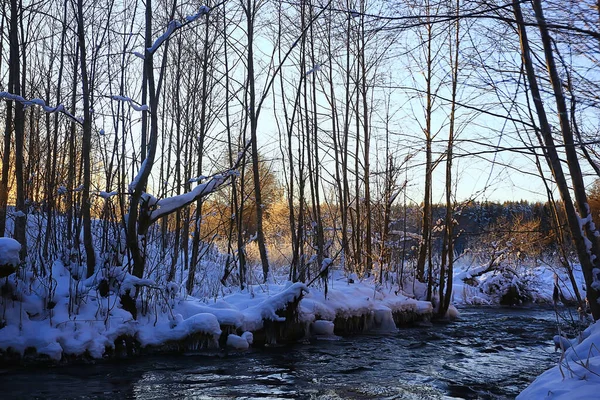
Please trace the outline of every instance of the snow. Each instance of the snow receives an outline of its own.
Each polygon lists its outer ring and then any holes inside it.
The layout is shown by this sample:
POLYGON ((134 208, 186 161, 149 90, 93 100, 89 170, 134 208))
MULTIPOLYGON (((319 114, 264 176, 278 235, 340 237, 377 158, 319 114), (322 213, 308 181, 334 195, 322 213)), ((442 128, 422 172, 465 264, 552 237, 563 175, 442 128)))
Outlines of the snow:
POLYGON ((189 298, 184 300, 177 306, 177 310, 186 318, 199 313, 209 313, 215 316, 219 324, 233 326, 240 329, 244 324, 244 314, 233 308, 218 308, 218 306, 209 306, 204 304, 197 299, 189 298))
POLYGON ((555 338, 561 345, 564 350, 563 355, 557 365, 541 375, 516 398, 522 400, 535 399, 562 400, 585 399, 597 399, 600 386, 600 323, 596 322, 585 330, 582 336, 583 340, 574 339, 570 341, 563 337, 555 338))
POLYGON ((188 180, 188 183, 195 183, 200 182, 205 179, 207 179, 207 177, 203 175, 200 175, 200 176, 192 178, 188 180))
POLYGON ((53 342, 42 348, 37 351, 41 354, 47 355, 50 359, 51 359, 55 361, 60 361, 60 360, 62 356, 63 349, 57 342, 53 342))
POLYGON ((19 265, 20 261, 19 253, 21 249, 19 242, 11 238, 0 237, 0 266, 5 265, 10 265, 15 267, 19 265))
POLYGON ((149 53, 154 53, 159 48, 161 44, 169 38, 174 31, 182 26, 180 22, 176 21, 170 21, 167 27, 167 29, 161 36, 157 38, 152 46, 147 49, 149 53))
POLYGON ((23 354, 25 349, 34 347, 41 354, 45 354, 53 360, 60 360, 63 354, 80 355, 86 353, 95 358, 101 358, 107 349, 114 346, 115 341, 119 336, 126 335, 136 338, 142 346, 157 345, 186 338, 194 334, 205 334, 216 343, 221 332, 217 317, 210 313, 197 313, 184 318, 168 311, 152 316, 141 317, 136 321, 129 312, 122 309, 119 296, 124 291, 140 285, 150 286, 155 284, 154 280, 136 278, 126 273, 119 268, 103 269, 86 281, 78 281, 73 278, 72 272, 57 260, 52 267, 52 276, 56 284, 52 298, 56 305, 50 309, 45 306, 42 297, 47 295, 46 286, 36 278, 25 278, 32 283, 27 287, 18 284, 15 274, 8 277, 7 282, 11 289, 22 301, 7 303, 6 312, 3 317, 6 324, 0 331, 0 349, 12 348, 16 352, 23 354), (105 277, 111 281, 111 290, 103 297, 96 288, 105 277), (87 294, 86 302, 78 301, 83 293, 87 294))
POLYGON ((591 287, 597 291, 600 291, 600 279, 599 281, 600 273, 600 269, 598 268, 593 268, 592 273, 593 281, 591 285, 591 287))
POLYGON ((247 350, 249 347, 249 343, 246 338, 238 336, 234 334, 230 334, 227 339, 226 346, 237 350, 247 350))
POLYGON ((332 321, 338 317, 348 319, 356 316, 369 315, 370 329, 380 331, 395 331, 396 327, 393 321, 393 312, 411 312, 419 314, 428 314, 434 311, 430 302, 412 299, 389 288, 378 287, 366 280, 361 282, 355 276, 349 280, 337 270, 333 274, 334 279, 337 283, 328 288, 328 294, 326 300, 322 291, 312 291, 303 298, 300 304, 302 318, 313 321, 318 319, 332 321))
POLYGON ((259 303, 247 308, 243 311, 244 317, 244 329, 248 331, 256 331, 263 327, 264 319, 269 320, 282 322, 286 320, 275 312, 284 308, 287 304, 300 298, 304 292, 310 292, 304 283, 297 282, 292 284, 278 293, 267 297, 259 303))
MULTIPOLYGON (((41 277, 36 277, 30 272, 19 278, 14 273, 6 279, 7 289, 19 300, 6 303, 6 311, 3 315, 3 327, 0 331, 0 350, 11 348, 22 355, 27 348, 33 348, 50 359, 58 361, 66 354, 73 355, 89 354, 92 358, 102 358, 107 350, 114 347, 116 339, 124 335, 136 339, 142 347, 163 345, 200 336, 217 348, 222 326, 233 327, 240 335, 228 335, 226 347, 238 350, 247 349, 254 341, 252 332, 260 330, 265 321, 286 321, 277 311, 284 310, 289 303, 298 302, 298 322, 305 324, 307 334, 311 325, 313 334, 333 337, 334 319, 367 313, 370 329, 377 331, 396 331, 391 313, 400 310, 428 313, 432 311, 431 304, 411 299, 388 288, 378 287, 370 280, 348 284, 342 272, 334 271, 335 281, 330 286, 327 299, 321 289, 308 287, 303 283, 272 283, 248 286, 244 291, 234 290, 212 299, 189 296, 183 293, 180 284, 147 278, 138 278, 127 273, 126 267, 101 267, 91 278, 81 279, 85 274, 85 266, 73 264, 66 266, 57 260, 52 266, 52 289, 41 277), (132 294, 139 290, 161 300, 151 311, 141 314, 139 300, 137 320, 123 308, 120 297, 127 292, 132 294)), ((2 260, 18 262, 18 243, 12 239, 1 238, 2 260)))
POLYGON ((321 70, 321 65, 319 64, 315 64, 311 69, 306 72, 306 75, 308 75, 312 73, 315 73, 321 70))
POLYGON ((334 324, 332 321, 322 320, 317 320, 312 323, 311 328, 312 332, 316 335, 330 336, 334 335, 334 324))
POLYGON ((152 195, 146 192, 144 192, 143 194, 142 192, 141 198, 142 202, 146 203, 148 207, 153 207, 157 205, 158 201, 158 199, 152 195))
POLYGON ((137 174, 129 185, 128 187, 130 192, 133 192, 138 184, 141 178, 141 176, 146 167, 146 164, 148 159, 146 157, 142 163, 139 170, 137 174))
POLYGON ((123 272, 123 278, 120 284, 120 288, 119 293, 122 294, 128 291, 132 291, 136 289, 136 287, 140 287, 144 286, 149 287, 156 287, 157 285, 155 281, 151 279, 143 279, 123 272))
POLYGON ((320 271, 321 273, 326 271, 329 267, 329 266, 333 264, 333 260, 330 258, 324 258, 322 262, 322 263, 320 271))
POLYGON ((143 346, 152 345, 157 346, 172 341, 182 340, 193 334, 202 333, 211 335, 216 342, 221 333, 219 323, 217 319, 213 314, 207 313, 199 313, 181 321, 172 327, 169 321, 162 321, 156 324, 156 326, 146 325, 138 331, 137 338, 143 346))
POLYGON ((446 317, 450 320, 454 320, 458 318, 460 314, 460 313, 457 308, 453 305, 449 305, 448 310, 446 314, 446 317))
POLYGON ((243 338, 250 344, 253 344, 254 338, 253 339, 253 334, 250 332, 246 331, 240 336, 243 338))
POLYGON ((553 340, 555 344, 555 349, 560 349, 563 351, 573 346, 570 340, 564 336, 559 335, 555 335, 553 339, 553 340))
MULTIPOLYGON (((532 303, 553 303, 555 275, 558 279, 558 286, 565 299, 569 301, 577 301, 570 280, 564 268, 553 267, 544 265, 529 267, 517 268, 502 266, 489 269, 487 265, 473 267, 459 263, 455 265, 453 285, 453 302, 458 305, 498 305, 503 294, 505 294, 511 286, 516 287, 520 290, 520 294, 532 303)), ((574 264, 572 268, 580 292, 584 297, 585 291, 585 282, 580 265, 574 264)))

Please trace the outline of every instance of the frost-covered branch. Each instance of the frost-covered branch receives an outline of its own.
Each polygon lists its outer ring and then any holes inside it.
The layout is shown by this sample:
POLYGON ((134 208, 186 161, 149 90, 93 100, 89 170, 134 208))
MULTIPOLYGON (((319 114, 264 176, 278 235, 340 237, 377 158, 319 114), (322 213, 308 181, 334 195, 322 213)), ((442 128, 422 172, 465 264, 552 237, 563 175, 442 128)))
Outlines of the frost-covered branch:
POLYGON ((67 117, 80 124, 83 124, 83 119, 75 116, 67 111, 63 104, 60 104, 55 107, 47 106, 44 100, 37 98, 32 99, 28 100, 19 95, 17 95, 7 92, 0 92, 0 98, 9 101, 16 101, 20 103, 25 107, 31 106, 35 105, 40 107, 47 113, 61 113, 67 116, 67 117))
POLYGON ((306 75, 310 75, 311 73, 315 73, 321 70, 321 64, 317 63, 311 69, 306 72, 306 75))

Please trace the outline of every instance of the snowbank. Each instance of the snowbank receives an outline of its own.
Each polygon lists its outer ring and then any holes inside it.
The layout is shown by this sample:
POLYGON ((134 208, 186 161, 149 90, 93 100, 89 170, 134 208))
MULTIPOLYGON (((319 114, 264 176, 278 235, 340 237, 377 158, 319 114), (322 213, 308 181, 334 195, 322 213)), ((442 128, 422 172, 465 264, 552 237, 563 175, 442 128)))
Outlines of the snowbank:
MULTIPOLYGON (((286 319, 278 315, 276 312, 285 308, 288 304, 298 300, 302 297, 303 292, 309 292, 308 287, 302 283, 293 283, 290 286, 279 288, 279 292, 267 297, 259 303, 247 308, 243 311, 244 321, 243 328, 248 331, 254 331, 263 327, 263 321, 268 320, 282 322, 286 319)), ((271 285, 271 289, 277 289, 276 285, 271 285)))
POLYGON ((397 330, 394 316, 398 313, 411 314, 429 317, 433 312, 433 308, 430 302, 416 300, 399 293, 396 286, 382 286, 370 281, 354 281, 348 284, 348 279, 339 274, 333 278, 333 283, 328 289, 328 294, 326 300, 323 291, 312 291, 303 298, 300 304, 302 319, 310 322, 318 320, 335 321, 349 320, 353 318, 365 318, 364 325, 364 330, 390 331, 397 330))
MULTIPOLYGON (((302 283, 293 283, 250 285, 243 290, 233 287, 223 288, 221 295, 201 298, 186 295, 179 284, 134 278, 120 267, 104 267, 89 279, 82 279, 85 269, 78 266, 66 267, 58 260, 52 266, 49 276, 40 277, 24 271, 13 273, 1 282, 0 356, 9 352, 21 354, 36 352, 54 360, 60 360, 66 355, 100 358, 115 348, 120 339, 129 338, 141 347, 178 346, 177 342, 200 340, 207 345, 244 349, 251 344, 278 341, 280 337, 269 335, 268 330, 278 329, 282 335, 288 335, 292 324, 295 331, 293 340, 302 335, 328 336, 367 331, 395 331, 398 324, 427 319, 434 311, 431 303, 410 298, 394 284, 379 285, 376 281, 345 277, 340 271, 332 270, 326 297, 322 282, 316 280, 316 287, 308 287, 302 283), (135 303, 122 294, 140 292, 135 303), (137 309, 136 319, 128 310, 137 309), (121 304, 127 300, 134 304, 121 304)), ((548 268, 531 268, 510 278, 498 271, 487 272, 456 266, 454 304, 496 304, 506 287, 524 284, 529 296, 536 301, 552 301, 555 271, 548 268)), ((0 260, 11 263, 18 262, 18 243, 10 239, 0 240, 0 260)), ((559 273, 559 283, 565 299, 571 297, 568 279, 559 273)), ((448 314, 453 317, 457 311, 451 306, 448 314)), ((581 282, 583 278, 578 271, 576 277, 581 282)))
POLYGON ((558 344, 564 352, 558 365, 543 373, 527 388, 516 398, 521 400, 535 399, 562 400, 585 399, 596 399, 600 390, 600 323, 596 322, 585 330, 580 337, 566 343, 561 339, 558 344))

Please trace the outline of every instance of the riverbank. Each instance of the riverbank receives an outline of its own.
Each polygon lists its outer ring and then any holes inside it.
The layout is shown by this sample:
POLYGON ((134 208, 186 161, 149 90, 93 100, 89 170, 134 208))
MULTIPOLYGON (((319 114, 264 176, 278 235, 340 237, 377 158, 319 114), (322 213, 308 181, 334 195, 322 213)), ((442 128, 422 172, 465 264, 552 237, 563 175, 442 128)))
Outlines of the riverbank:
POLYGON ((460 308, 461 317, 449 324, 434 323, 433 327, 414 324, 391 333, 354 335, 333 339, 318 337, 292 345, 269 346, 240 351, 231 348, 217 351, 190 352, 182 355, 147 356, 95 363, 85 366, 67 365, 56 368, 0 368, 0 385, 6 398, 80 399, 133 398, 140 400, 168 398, 210 398, 230 399, 237 398, 306 399, 365 399, 369 398, 428 399, 454 398, 471 399, 514 399, 535 377, 554 364, 557 354, 553 353, 552 336, 555 329, 554 312, 547 308, 505 308, 479 306, 460 308))
POLYGON ((0 357, 4 363, 43 362, 65 363, 71 360, 88 360, 132 356, 138 354, 172 353, 221 348, 247 349, 251 345, 271 345, 288 343, 316 336, 330 336, 375 331, 393 331, 399 326, 430 319, 433 312, 431 303, 412 299, 387 287, 379 286, 371 281, 357 281, 340 276, 329 283, 326 297, 323 288, 307 286, 301 283, 252 285, 242 290, 232 289, 213 299, 201 299, 182 294, 181 288, 171 282, 162 288, 158 282, 138 279, 116 268, 102 270, 89 279, 82 280, 74 279, 72 271, 57 261, 52 268, 53 281, 57 283, 49 297, 48 290, 35 279, 26 284, 28 277, 8 276, 2 286, 4 302, 2 313, 4 325, 0 330, 0 357), (137 290, 140 294, 135 304, 136 318, 123 305, 126 294, 137 290))

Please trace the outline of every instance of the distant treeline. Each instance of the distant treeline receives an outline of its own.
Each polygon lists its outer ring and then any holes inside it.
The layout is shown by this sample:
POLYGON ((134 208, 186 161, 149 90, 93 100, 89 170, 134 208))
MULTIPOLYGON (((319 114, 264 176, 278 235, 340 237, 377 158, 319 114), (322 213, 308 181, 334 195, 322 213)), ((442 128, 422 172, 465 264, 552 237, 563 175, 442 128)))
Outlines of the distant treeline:
MULTIPOLYGON (((457 206, 453 212, 455 227, 454 249, 456 254, 462 254, 465 250, 481 243, 485 237, 519 235, 541 236, 547 240, 543 240, 544 250, 551 251, 555 250, 556 242, 553 238, 557 235, 552 206, 548 203, 521 201, 494 202, 486 201, 482 202, 470 201, 457 206)), ((405 212, 403 205, 396 208, 394 215, 401 217, 393 219, 392 230, 418 234, 421 230, 421 208, 416 205, 408 205, 405 212)), ((432 206, 432 211, 434 226, 432 230, 433 242, 433 251, 437 253, 441 252, 442 233, 446 206, 437 204, 432 206)), ((570 246, 570 237, 565 237, 565 243, 570 246)), ((559 214, 563 214, 562 207, 558 205, 559 214)), ((562 220, 562 215, 558 218, 562 220)))

